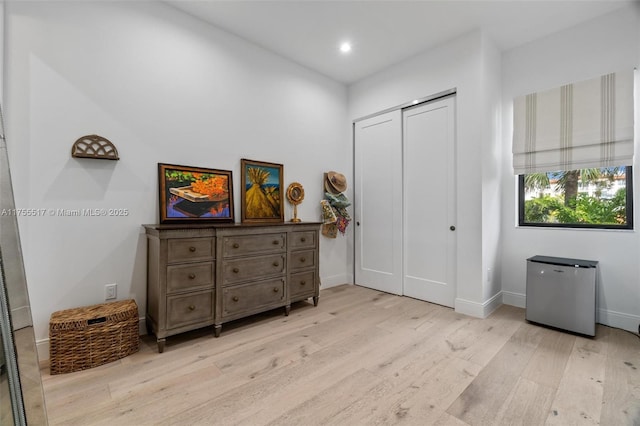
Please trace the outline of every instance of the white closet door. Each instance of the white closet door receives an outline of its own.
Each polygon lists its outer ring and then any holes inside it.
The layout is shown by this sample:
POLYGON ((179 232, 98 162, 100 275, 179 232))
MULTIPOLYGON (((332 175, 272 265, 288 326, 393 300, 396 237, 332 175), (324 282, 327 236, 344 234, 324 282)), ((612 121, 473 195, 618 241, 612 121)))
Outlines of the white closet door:
POLYGON ((453 307, 455 298, 456 239, 455 224, 455 98, 451 97, 403 110, 404 180, 404 264, 403 270, 404 294, 408 296, 447 306, 453 307))
POLYGON ((395 294, 402 294, 402 122, 401 111, 397 110, 354 123, 354 164, 355 250, 355 282, 360 285, 395 294))

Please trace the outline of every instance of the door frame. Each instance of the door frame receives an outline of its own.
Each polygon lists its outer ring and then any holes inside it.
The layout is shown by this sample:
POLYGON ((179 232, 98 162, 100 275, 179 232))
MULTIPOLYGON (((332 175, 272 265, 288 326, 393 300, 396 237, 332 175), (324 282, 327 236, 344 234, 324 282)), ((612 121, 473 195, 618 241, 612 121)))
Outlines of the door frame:
MULTIPOLYGON (((398 110, 402 110, 417 106, 444 98, 457 95, 457 88, 454 87, 428 96, 416 99, 352 120, 352 157, 353 161, 352 168, 352 181, 355 182, 355 177, 356 169, 355 165, 356 157, 356 145, 355 141, 356 127, 356 123, 365 120, 390 112, 398 110)), ((357 285, 356 263, 357 249, 356 233, 354 231, 353 236, 353 280, 355 285, 357 285)), ((453 276, 455 288, 454 303, 457 296, 457 256, 453 276)), ((457 140, 457 120, 454 126, 454 140, 457 140)), ((403 167, 402 179, 404 182, 404 147, 402 147, 403 167)), ((356 201, 355 195, 353 204, 354 216, 358 207, 356 201)), ((457 118, 456 108, 457 102, 454 101, 454 113, 457 118)), ((404 248, 404 229, 403 231, 401 246, 404 248)), ((404 275, 404 261, 403 259, 402 272, 404 275)), ((457 209, 457 199, 455 199, 454 204, 457 209)), ((404 294, 404 281, 401 286, 404 294)), ((356 222, 359 218, 353 217, 356 222)), ((404 204, 404 193, 403 195, 403 206, 404 204)))

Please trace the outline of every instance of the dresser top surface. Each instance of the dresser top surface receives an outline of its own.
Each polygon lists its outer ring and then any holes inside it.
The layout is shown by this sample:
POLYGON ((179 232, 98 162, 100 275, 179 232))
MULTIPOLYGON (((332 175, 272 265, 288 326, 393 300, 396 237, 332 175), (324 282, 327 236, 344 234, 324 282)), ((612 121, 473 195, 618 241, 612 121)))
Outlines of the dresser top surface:
POLYGON ((279 222, 275 223, 213 223, 203 224, 199 223, 195 224, 151 224, 143 225, 146 231, 147 237, 165 239, 172 238, 205 237, 220 237, 224 235, 238 235, 263 234, 276 232, 280 233, 284 233, 300 231, 305 232, 313 231, 318 232, 321 224, 318 222, 301 222, 297 223, 285 222, 279 222))
POLYGON ((285 222, 263 223, 255 223, 206 223, 184 224, 143 224, 142 226, 147 229, 152 229, 160 231, 167 230, 182 230, 219 229, 234 228, 237 229, 246 228, 277 227, 288 226, 292 227, 315 226, 320 226, 321 222, 285 222))

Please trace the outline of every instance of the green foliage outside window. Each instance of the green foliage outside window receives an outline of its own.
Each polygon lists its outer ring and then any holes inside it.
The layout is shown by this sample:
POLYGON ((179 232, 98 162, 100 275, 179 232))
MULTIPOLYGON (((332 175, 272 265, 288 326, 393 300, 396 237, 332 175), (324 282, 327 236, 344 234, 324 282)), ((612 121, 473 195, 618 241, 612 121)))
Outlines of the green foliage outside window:
POLYGON ((569 223, 602 224, 620 225, 626 223, 626 189, 619 189, 614 198, 609 200, 590 197, 580 193, 570 206, 565 206, 562 197, 545 196, 525 201, 525 216, 526 222, 541 223, 569 223))
POLYGON ((603 169, 589 169, 524 175, 520 176, 520 225, 531 226, 590 227, 632 229, 632 208, 631 167, 618 167, 603 169), (619 190, 613 186, 615 181, 619 190))

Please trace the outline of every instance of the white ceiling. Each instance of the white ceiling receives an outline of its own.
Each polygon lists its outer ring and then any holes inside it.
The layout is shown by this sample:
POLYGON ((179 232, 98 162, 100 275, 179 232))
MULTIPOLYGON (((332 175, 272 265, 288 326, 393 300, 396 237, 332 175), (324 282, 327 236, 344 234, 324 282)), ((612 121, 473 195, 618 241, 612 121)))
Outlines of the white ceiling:
POLYGON ((173 6, 229 32, 340 82, 349 84, 451 39, 477 29, 485 31, 501 50, 506 50, 610 12, 633 3, 638 4, 640 0, 578 0, 570 1, 512 0, 492 1, 432 0, 348 1, 344 0, 322 1, 299 0, 281 1, 269 0, 237 1, 191 0, 166 1, 173 6), (353 52, 345 57, 337 48, 344 39, 353 43, 353 52))

